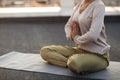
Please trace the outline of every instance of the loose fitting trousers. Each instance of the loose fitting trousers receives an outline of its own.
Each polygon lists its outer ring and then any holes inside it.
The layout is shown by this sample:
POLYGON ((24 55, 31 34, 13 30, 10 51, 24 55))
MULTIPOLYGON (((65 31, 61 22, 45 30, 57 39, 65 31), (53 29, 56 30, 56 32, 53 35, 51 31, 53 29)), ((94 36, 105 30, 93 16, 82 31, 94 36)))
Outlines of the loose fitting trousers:
POLYGON ((107 52, 103 55, 100 55, 96 53, 92 53, 81 49, 75 48, 77 47, 63 46, 58 46, 53 45, 49 46, 46 46, 42 48, 41 47, 40 53, 42 58, 48 62, 48 63, 53 64, 58 66, 67 67, 72 71, 78 73, 87 73, 96 72, 106 68, 109 64, 109 52, 107 52))

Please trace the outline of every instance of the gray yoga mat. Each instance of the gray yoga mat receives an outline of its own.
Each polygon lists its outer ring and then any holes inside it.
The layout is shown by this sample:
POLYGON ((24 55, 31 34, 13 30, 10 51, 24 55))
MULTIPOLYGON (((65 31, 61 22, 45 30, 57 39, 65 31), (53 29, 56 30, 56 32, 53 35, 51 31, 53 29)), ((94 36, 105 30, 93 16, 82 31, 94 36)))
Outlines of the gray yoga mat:
POLYGON ((36 54, 28 53, 30 54, 26 53, 28 54, 17 52, 13 52, 15 51, 8 53, 2 56, 0 56, 0 66, 1 68, 5 68, 17 70, 29 71, 41 73, 41 72, 44 73, 51 74, 68 76, 69 78, 69 76, 72 77, 86 78, 95 79, 108 79, 108 80, 112 79, 116 80, 114 79, 120 79, 120 67, 119 69, 120 63, 118 62, 110 62, 110 66, 106 69, 98 72, 86 75, 82 76, 84 75, 80 75, 72 73, 69 69, 56 66, 48 64, 41 58, 40 54, 36 54))

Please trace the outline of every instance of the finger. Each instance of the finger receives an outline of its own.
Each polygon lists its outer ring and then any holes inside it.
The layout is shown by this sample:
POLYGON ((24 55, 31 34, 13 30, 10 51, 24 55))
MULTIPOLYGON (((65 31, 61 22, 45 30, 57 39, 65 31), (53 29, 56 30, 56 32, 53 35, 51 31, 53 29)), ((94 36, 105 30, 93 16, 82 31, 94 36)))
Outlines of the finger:
POLYGON ((73 30, 73 26, 74 22, 73 20, 71 23, 71 32, 73 30))
POLYGON ((71 30, 75 29, 74 28, 74 21, 71 26, 71 30))
POLYGON ((79 34, 81 34, 80 28, 78 22, 75 22, 74 20, 74 31, 79 34))
POLYGON ((72 41, 73 41, 72 34, 71 32, 70 39, 72 41))
POLYGON ((79 34, 81 34, 80 27, 78 25, 78 30, 79 34))
POLYGON ((80 29, 78 25, 77 26, 76 24, 76 29, 79 33, 80 29))
POLYGON ((74 34, 79 35, 79 28, 77 27, 75 27, 74 32, 74 34))
POLYGON ((75 22, 77 21, 73 21, 73 24, 77 23, 75 22))
POLYGON ((78 28, 76 24, 74 26, 74 31, 78 31, 78 28))
POLYGON ((73 30, 73 25, 71 25, 71 33, 73 30))
POLYGON ((75 22, 73 25, 73 29, 76 29, 76 25, 77 26, 75 22))
POLYGON ((75 21, 72 22, 71 30, 75 32, 78 32, 79 31, 79 27, 77 22, 75 21))

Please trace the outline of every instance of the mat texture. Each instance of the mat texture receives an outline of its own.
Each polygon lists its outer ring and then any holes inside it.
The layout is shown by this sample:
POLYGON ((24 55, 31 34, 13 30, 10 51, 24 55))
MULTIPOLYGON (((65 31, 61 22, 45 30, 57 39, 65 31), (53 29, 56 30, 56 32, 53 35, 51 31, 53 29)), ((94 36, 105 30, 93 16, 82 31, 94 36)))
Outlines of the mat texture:
POLYGON ((110 66, 106 69, 99 72, 94 73, 87 75, 80 75, 72 73, 69 69, 55 66, 48 64, 43 60, 42 59, 40 56, 40 54, 36 54, 28 53, 30 54, 26 53, 28 54, 12 51, 14 52, 11 52, 2 56, 0 56, 0 68, 10 69, 18 71, 20 70, 21 71, 27 71, 34 72, 43 73, 56 75, 72 77, 82 78, 99 79, 105 79, 109 80, 112 79, 117 80, 115 79, 120 79, 120 67, 119 69, 120 63, 118 62, 110 62, 110 66))

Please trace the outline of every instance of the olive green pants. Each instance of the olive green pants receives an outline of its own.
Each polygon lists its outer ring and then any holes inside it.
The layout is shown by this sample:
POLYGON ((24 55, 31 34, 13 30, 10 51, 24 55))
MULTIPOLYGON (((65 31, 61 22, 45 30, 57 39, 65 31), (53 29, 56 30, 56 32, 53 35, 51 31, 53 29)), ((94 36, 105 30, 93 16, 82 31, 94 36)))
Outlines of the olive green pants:
POLYGON ((40 51, 41 57, 49 63, 60 66, 64 67, 68 67, 71 71, 73 71, 77 73, 89 73, 99 71, 106 68, 109 64, 109 52, 107 52, 103 55, 98 55, 100 54, 93 53, 80 49, 74 48, 76 47, 64 46, 58 46, 53 45, 49 46, 46 46, 42 48, 41 49, 40 51))

